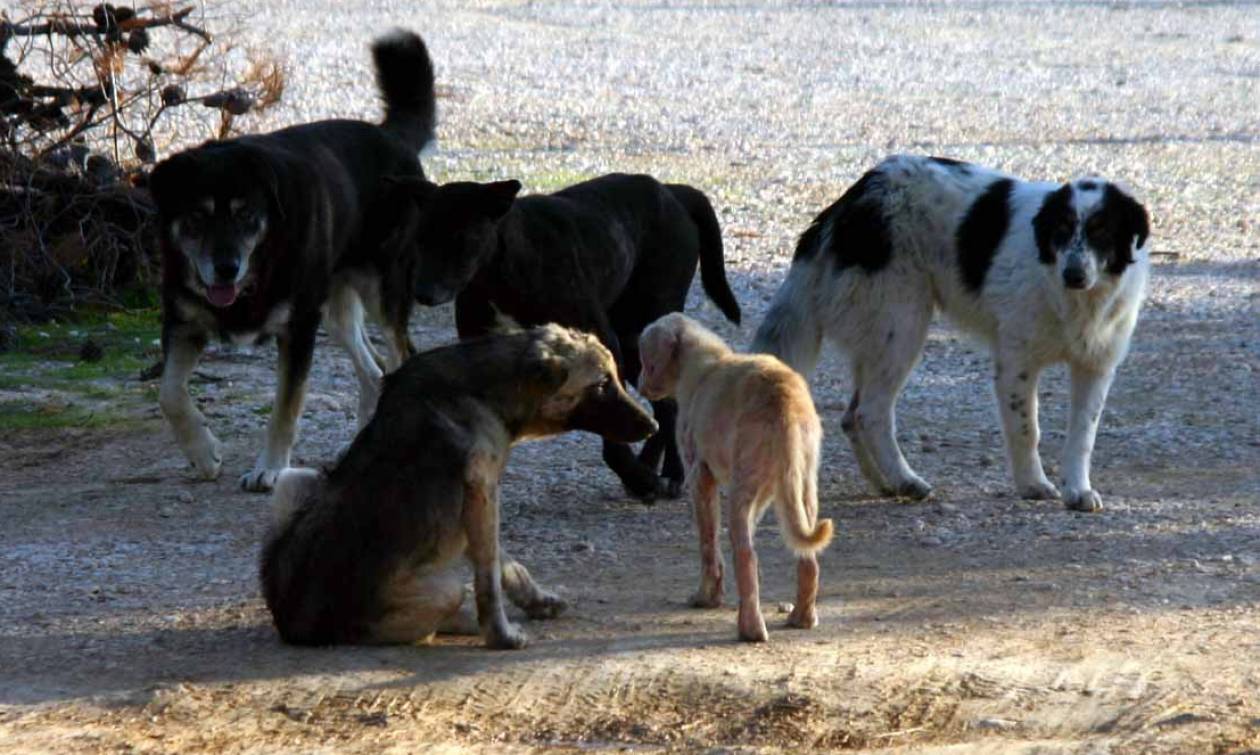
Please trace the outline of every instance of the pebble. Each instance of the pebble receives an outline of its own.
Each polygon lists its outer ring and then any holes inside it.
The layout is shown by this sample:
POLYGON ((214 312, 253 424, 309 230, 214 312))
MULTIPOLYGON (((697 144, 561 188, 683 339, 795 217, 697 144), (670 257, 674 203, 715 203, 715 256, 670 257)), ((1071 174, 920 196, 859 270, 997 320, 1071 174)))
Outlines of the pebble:
POLYGON ((787 614, 791 613, 794 609, 794 604, 790 602, 780 602, 777 606, 778 613, 783 614, 787 614))

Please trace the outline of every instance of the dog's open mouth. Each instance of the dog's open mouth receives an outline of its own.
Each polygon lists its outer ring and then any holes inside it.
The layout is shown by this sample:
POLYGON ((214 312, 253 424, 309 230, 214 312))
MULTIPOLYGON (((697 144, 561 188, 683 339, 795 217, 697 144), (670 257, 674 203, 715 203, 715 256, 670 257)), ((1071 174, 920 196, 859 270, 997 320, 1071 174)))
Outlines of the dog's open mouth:
POLYGON ((238 293, 237 287, 233 284, 217 284, 206 287, 206 298, 213 305, 221 308, 230 306, 236 300, 238 293))

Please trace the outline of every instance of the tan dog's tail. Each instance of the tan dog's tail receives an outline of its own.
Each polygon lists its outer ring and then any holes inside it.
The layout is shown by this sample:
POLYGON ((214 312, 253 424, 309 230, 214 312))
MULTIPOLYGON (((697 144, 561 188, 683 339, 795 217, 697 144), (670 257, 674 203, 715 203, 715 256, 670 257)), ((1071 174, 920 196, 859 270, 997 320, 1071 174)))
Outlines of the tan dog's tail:
POLYGON ((792 456, 798 460, 782 482, 776 498, 777 512, 784 538, 791 549, 799 555, 816 553, 826 548, 831 542, 834 532, 832 519, 818 520, 818 504, 816 487, 818 456, 817 443, 802 442, 805 448, 792 456))

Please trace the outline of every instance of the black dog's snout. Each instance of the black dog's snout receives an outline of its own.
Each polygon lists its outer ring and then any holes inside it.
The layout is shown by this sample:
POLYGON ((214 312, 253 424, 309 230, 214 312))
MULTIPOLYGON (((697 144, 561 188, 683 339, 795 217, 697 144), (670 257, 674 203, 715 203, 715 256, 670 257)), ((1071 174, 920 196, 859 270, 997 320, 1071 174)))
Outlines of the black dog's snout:
POLYGON ((1084 288, 1086 281, 1086 275, 1084 270, 1080 268, 1070 267, 1063 270, 1063 278, 1065 286, 1069 288, 1076 289, 1084 288))
POLYGON ((223 261, 215 263, 214 268, 216 278, 221 282, 227 283, 234 282, 239 272, 239 263, 235 261, 223 261))

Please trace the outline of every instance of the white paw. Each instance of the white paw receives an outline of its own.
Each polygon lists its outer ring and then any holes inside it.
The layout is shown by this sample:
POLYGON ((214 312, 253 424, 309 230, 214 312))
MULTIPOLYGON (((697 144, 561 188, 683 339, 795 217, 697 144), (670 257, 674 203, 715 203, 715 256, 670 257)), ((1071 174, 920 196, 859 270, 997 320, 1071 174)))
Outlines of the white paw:
POLYGON ((1018 494, 1020 498, 1030 500, 1050 500, 1057 499, 1061 496, 1058 490, 1049 480, 1043 480, 1025 484, 1018 485, 1018 494))
POLYGON ((202 479, 209 480, 217 479, 221 470, 222 462, 220 442, 209 430, 201 426, 189 445, 185 448, 185 452, 196 476, 202 479))
POLYGON ((1067 509, 1085 512, 1096 512, 1102 510, 1102 504, 1101 497, 1095 490, 1081 490, 1069 489, 1064 497, 1064 502, 1067 509))
POLYGON ((272 468, 256 468, 241 476, 240 481, 241 488, 250 492, 268 492, 273 489, 280 475, 285 471, 288 467, 272 468))

